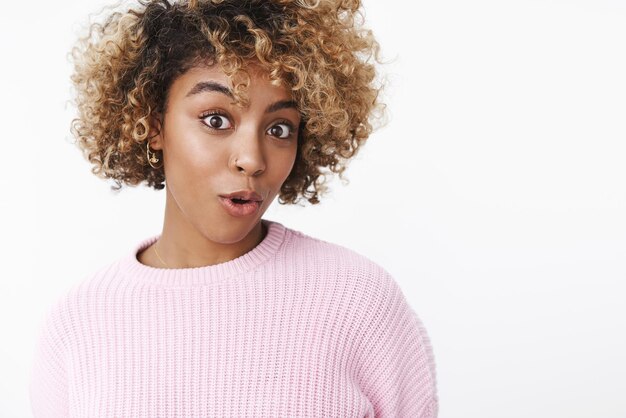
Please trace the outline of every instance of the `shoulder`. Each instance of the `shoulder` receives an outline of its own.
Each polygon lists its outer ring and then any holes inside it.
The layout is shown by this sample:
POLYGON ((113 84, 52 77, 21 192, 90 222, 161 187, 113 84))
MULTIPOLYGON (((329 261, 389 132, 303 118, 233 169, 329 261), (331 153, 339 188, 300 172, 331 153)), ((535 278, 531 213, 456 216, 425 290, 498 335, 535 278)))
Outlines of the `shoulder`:
POLYGON ((97 298, 112 288, 119 276, 119 259, 106 264, 87 274, 61 292, 60 295, 53 299, 45 310, 42 327, 45 328, 54 328, 59 335, 67 336, 71 330, 75 328, 75 324, 76 320, 80 320, 88 307, 98 303, 97 298))
POLYGON ((288 228, 289 233, 286 241, 287 249, 294 255, 300 254, 309 257, 314 257, 317 261, 335 264, 342 267, 348 266, 355 269, 382 272, 383 268, 368 257, 346 246, 309 235, 301 231, 288 228))
POLYGON ((312 236, 298 230, 288 229, 289 233, 286 242, 286 256, 300 265, 314 269, 318 272, 339 281, 343 281, 350 285, 352 289, 361 292, 361 297, 376 298, 399 290, 396 281, 384 267, 367 256, 343 245, 312 236))
POLYGON ((110 262, 99 267, 83 277, 70 288, 64 296, 64 298, 68 304, 84 302, 85 299, 89 299, 97 295, 113 290, 121 277, 120 273, 121 263, 121 257, 120 259, 110 262))

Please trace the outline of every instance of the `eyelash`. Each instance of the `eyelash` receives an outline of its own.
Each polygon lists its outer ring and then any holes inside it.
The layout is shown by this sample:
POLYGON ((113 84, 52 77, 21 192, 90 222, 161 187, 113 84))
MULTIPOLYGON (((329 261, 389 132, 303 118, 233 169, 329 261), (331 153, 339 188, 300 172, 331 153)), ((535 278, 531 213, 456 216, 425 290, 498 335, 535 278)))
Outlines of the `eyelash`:
MULTIPOLYGON (((227 129, 221 129, 215 128, 211 126, 204 122, 204 118, 205 119, 210 116, 215 115, 221 116, 229 119, 227 115, 219 111, 208 111, 201 114, 199 118, 203 126, 213 131, 223 131, 227 129)), ((278 125, 283 124, 288 126, 289 130, 289 134, 286 138, 282 138, 275 136, 277 139, 286 141, 291 140, 294 136, 295 132, 295 128, 293 124, 287 120, 283 119, 278 120, 276 124, 271 127, 278 125)))

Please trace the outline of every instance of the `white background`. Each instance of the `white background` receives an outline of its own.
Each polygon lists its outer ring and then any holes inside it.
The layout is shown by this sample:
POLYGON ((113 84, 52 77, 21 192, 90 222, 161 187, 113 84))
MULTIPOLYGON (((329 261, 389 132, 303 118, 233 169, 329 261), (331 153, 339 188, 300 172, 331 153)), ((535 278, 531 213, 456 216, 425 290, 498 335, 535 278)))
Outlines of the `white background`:
MULTIPOLYGON (((622 418, 626 416, 626 217, 626 2, 615 0, 478 0, 366 1, 366 20, 381 42, 389 86, 384 93, 391 121, 373 135, 346 172, 350 185, 334 180, 331 193, 319 207, 283 207, 275 203, 264 217, 309 234, 350 247, 378 262, 393 274, 427 328, 436 354, 441 418, 561 417, 574 418, 622 418)), ((68 105, 71 67, 66 57, 82 21, 106 1, 4 2, 0 14, 1 151, 0 246, 0 417, 31 417, 26 385, 37 328, 47 306, 93 270, 125 254, 138 241, 161 230, 165 194, 142 187, 111 193, 110 184, 95 177, 72 141, 69 126, 74 110, 68 105)))

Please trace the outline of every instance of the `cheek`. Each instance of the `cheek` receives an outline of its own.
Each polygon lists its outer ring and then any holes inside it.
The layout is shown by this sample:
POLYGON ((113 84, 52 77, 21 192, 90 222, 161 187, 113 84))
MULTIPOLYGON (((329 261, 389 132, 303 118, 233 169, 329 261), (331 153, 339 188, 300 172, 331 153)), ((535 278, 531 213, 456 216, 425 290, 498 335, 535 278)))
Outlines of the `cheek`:
POLYGON ((228 192, 224 187, 229 187, 233 179, 225 179, 228 181, 221 181, 224 177, 227 152, 219 147, 204 147, 196 145, 188 145, 196 142, 192 139, 184 146, 173 147, 171 158, 168 163, 170 172, 166 172, 166 176, 172 196, 182 211, 192 218, 201 219, 205 212, 219 203, 216 199, 217 193, 228 192))
POLYGON ((289 157, 285 162, 285 179, 286 179, 292 170, 295 165, 296 158, 297 154, 297 143, 290 152, 289 157))
POLYGON ((169 137, 170 141, 166 150, 166 168, 171 174, 171 176, 182 177, 187 181, 195 182, 195 180, 209 177, 222 167, 227 149, 207 140, 206 135, 196 132, 190 131, 186 133, 178 133, 169 137))

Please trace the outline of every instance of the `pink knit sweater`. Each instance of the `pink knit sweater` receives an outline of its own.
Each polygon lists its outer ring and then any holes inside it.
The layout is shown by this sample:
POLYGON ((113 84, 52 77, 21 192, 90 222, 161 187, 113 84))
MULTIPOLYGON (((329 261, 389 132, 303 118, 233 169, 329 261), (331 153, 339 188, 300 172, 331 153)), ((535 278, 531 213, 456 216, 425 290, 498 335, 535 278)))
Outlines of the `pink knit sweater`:
POLYGON ((31 405, 34 417, 134 417, 436 417, 438 409, 434 361, 427 333, 394 279, 379 265, 350 249, 309 236, 274 221, 263 220, 269 230, 262 242, 246 254, 224 263, 196 268, 170 269, 155 268, 139 263, 135 254, 159 238, 155 235, 137 244, 128 254, 75 285, 49 309, 41 327, 30 378, 31 405))

